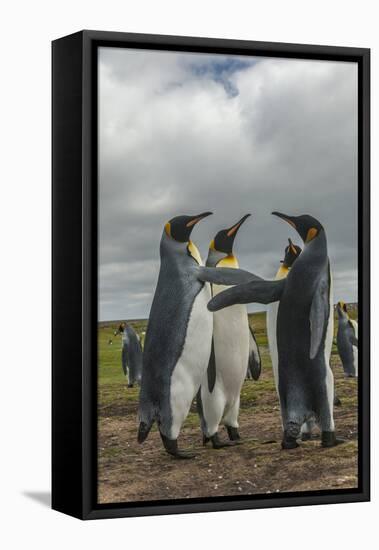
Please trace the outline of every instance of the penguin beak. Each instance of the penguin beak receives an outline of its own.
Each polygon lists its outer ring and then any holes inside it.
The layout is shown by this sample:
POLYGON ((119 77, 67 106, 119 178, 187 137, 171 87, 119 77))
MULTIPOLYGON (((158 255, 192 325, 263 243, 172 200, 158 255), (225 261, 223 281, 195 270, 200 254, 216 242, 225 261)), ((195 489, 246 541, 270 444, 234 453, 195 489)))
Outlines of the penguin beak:
POLYGON ((297 255, 297 251, 294 246, 292 241, 289 237, 288 240, 291 252, 296 256, 297 255))
POLYGON ((229 229, 227 231, 227 235, 228 237, 232 237, 234 238, 237 232, 241 226, 244 222, 251 214, 247 214, 241 218, 238 222, 229 229))
POLYGON ((293 217, 287 215, 276 211, 272 212, 272 214, 282 219, 288 223, 295 229, 297 229, 296 226, 295 222, 293 221, 293 217))
POLYGON ((213 212, 205 212, 193 217, 190 221, 187 222, 186 227, 188 228, 192 227, 198 223, 200 221, 206 217, 207 217, 213 214, 213 212))

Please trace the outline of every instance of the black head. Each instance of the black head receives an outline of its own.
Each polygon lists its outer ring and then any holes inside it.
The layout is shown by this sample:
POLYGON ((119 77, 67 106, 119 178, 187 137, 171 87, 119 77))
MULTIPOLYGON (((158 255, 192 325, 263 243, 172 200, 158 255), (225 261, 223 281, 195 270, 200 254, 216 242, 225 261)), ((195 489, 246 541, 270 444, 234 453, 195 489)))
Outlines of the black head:
POLYGON ((235 237, 239 229, 243 223, 251 214, 246 214, 235 224, 231 228, 224 229, 218 232, 213 240, 210 245, 210 248, 223 253, 228 254, 232 254, 233 245, 235 237))
POLYGON ((126 326, 126 323, 125 322, 121 322, 116 332, 115 331, 115 335, 120 334, 122 334, 126 326))
POLYGON ((296 260, 302 251, 302 249, 298 246, 293 244, 292 240, 289 238, 288 240, 289 244, 285 249, 285 254, 284 259, 282 262, 284 267, 290 268, 296 260))
POLYGON ((337 308, 338 312, 342 312, 346 314, 348 314, 347 307, 346 303, 342 301, 339 301, 337 304, 337 308))
POLYGON ((212 214, 212 212, 206 212, 201 214, 194 216, 183 215, 172 218, 169 222, 166 223, 165 228, 166 234, 175 240, 175 241, 183 243, 188 242, 192 231, 195 225, 204 218, 212 214))
POLYGON ((323 231, 323 227, 318 220, 313 217, 309 215, 291 216, 277 212, 272 212, 272 214, 286 221, 298 232, 304 243, 308 243, 314 239, 323 231))

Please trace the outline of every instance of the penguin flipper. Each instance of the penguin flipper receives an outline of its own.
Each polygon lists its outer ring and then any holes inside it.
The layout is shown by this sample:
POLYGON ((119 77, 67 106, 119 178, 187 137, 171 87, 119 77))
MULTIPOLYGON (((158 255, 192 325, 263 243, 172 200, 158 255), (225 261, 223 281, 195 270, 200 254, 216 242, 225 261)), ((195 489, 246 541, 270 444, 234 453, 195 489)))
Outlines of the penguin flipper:
POLYGON ((210 392, 211 394, 213 390, 215 385, 216 379, 216 364, 215 357, 214 344, 214 340, 212 337, 211 351, 207 372, 207 376, 209 394, 210 392))
MULTIPOLYGON (((280 279, 272 281, 260 279, 257 279, 234 287, 226 290, 213 297, 208 304, 208 309, 211 311, 217 311, 226 307, 236 304, 257 303, 266 304, 279 301, 286 283, 286 279, 280 279)), ((219 269, 219 271, 226 271, 226 269, 219 269)))
POLYGON ((233 268, 216 268, 204 267, 200 266, 197 271, 197 276, 200 281, 229 286, 236 285, 254 280, 262 280, 261 278, 245 270, 233 268))
POLYGON ((322 278, 313 296, 310 312, 310 325, 311 331, 310 354, 310 359, 314 359, 319 351, 320 345, 325 332, 329 317, 329 286, 326 280, 322 278))
POLYGON ((261 359, 258 346, 252 329, 249 325, 250 336, 249 334, 249 356, 248 367, 252 377, 255 381, 259 379, 261 372, 261 359))

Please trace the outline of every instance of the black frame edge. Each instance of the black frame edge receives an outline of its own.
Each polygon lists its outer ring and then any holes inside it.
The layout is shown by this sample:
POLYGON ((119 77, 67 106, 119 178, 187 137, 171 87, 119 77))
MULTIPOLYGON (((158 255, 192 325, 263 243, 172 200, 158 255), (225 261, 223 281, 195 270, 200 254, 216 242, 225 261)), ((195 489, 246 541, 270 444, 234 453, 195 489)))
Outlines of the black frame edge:
POLYGON ((82 399, 82 242, 81 236, 82 224, 82 153, 81 149, 82 129, 82 73, 83 69, 82 48, 82 33, 77 33, 52 43, 52 277, 53 281, 52 288, 52 508, 79 518, 83 518, 82 399))
POLYGON ((358 175, 362 201, 360 213, 362 217, 360 247, 360 263, 359 267, 361 279, 360 289, 363 308, 359 307, 360 314, 359 337, 362 344, 360 355, 359 403, 361 417, 359 426, 361 437, 361 455, 360 459, 361 467, 362 493, 366 496, 366 500, 370 500, 371 459, 370 436, 371 425, 370 364, 370 279, 370 157, 371 153, 370 148, 370 61, 371 53, 369 49, 364 49, 361 54, 360 65, 360 87, 361 101, 359 107, 361 111, 359 116, 360 120, 360 132, 359 155, 360 166, 358 175), (364 371, 364 377, 360 376, 364 371))
MULTIPOLYGON (((167 36, 95 31, 82 31, 53 42, 53 239, 65 244, 64 250, 53 250, 53 349, 53 433, 56 428, 60 431, 53 438, 53 508, 82 519, 93 519, 247 509, 366 501, 370 500, 370 407, 369 394, 370 386, 369 369, 370 359, 369 336, 370 316, 369 305, 370 291, 369 287, 370 273, 369 268, 370 200, 369 196, 370 176, 370 49, 243 41, 238 40, 167 36), (109 46, 117 42, 123 46, 184 51, 211 51, 217 53, 272 55, 284 57, 331 59, 358 62, 361 71, 360 94, 362 102, 360 116, 360 153, 359 182, 363 197, 360 210, 362 217, 360 247, 362 279, 361 293, 364 316, 359 320, 365 325, 365 335, 359 334, 364 344, 361 361, 365 376, 360 391, 367 399, 361 401, 361 488, 343 493, 290 496, 283 495, 273 498, 257 495, 258 499, 225 501, 205 500, 201 502, 168 502, 109 505, 97 506, 96 491, 93 486, 97 457, 93 457, 93 442, 96 435, 94 416, 96 412, 96 382, 97 368, 93 352, 93 334, 94 302, 97 298, 97 285, 92 273, 97 261, 97 252, 93 243, 96 233, 97 203, 94 191, 97 171, 93 135, 94 108, 93 97, 95 48, 100 45, 109 46), (81 120, 80 143, 68 143, 75 158, 75 174, 65 190, 63 200, 59 201, 59 166, 63 166, 63 180, 71 170, 65 166, 61 146, 72 140, 72 130, 56 128, 57 120, 64 118, 59 111, 57 94, 54 90, 65 79, 58 74, 57 55, 60 49, 70 48, 69 41, 75 42, 75 50, 82 64, 80 75, 81 94, 76 99, 75 113, 70 115, 74 126, 81 120), (67 353, 61 316, 70 323, 73 308, 80 319, 80 328, 75 319, 75 349, 70 347, 75 359, 67 369, 67 353), (62 270, 64 256, 72 252, 77 261, 69 261, 72 277, 70 284, 79 300, 66 305, 60 295, 63 286, 67 292, 68 282, 62 270), (75 482, 63 474, 60 467, 67 466, 58 453, 67 453, 69 448, 76 456, 70 464, 74 469, 75 482), (70 227, 63 231, 62 210, 69 210, 70 227), (69 438, 61 431, 76 419, 75 431, 69 438), (65 358, 58 357, 58 347, 64 351, 65 358), (73 392, 73 398, 67 400, 66 391, 73 392), (78 245, 80 240, 80 268, 78 245)), ((69 82, 79 84, 79 72, 72 70, 72 59, 67 52, 63 64, 69 82)), ((72 337, 72 325, 66 335, 72 337)))
POLYGON ((337 58, 354 58, 356 62, 358 57, 363 56, 370 52, 368 48, 295 43, 256 41, 225 38, 211 38, 195 36, 165 35, 94 30, 82 30, 83 34, 86 40, 94 42, 115 42, 127 44, 132 47, 140 46, 148 49, 152 48, 157 49, 170 49, 190 51, 210 51, 214 53, 218 49, 224 52, 232 49, 236 55, 244 52, 250 55, 275 55, 279 53, 281 57, 309 58, 314 56, 320 59, 337 58))

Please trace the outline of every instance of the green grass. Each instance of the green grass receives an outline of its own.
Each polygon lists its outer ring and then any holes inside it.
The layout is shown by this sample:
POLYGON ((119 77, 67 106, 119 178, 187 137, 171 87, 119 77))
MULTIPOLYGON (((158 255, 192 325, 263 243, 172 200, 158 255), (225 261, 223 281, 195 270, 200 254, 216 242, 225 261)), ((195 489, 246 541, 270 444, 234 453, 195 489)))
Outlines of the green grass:
MULTIPOLYGON (((138 389, 136 388, 125 391, 125 379, 121 366, 121 336, 115 336, 114 331, 118 328, 120 321, 99 323, 98 334, 98 346, 99 358, 98 367, 99 401, 100 408, 110 405, 121 406, 128 403, 132 404, 138 402, 138 389), (109 340, 113 341, 112 345, 108 344, 109 340)), ((261 352, 262 366, 264 370, 271 368, 271 360, 267 349, 266 316, 265 312, 249 314, 249 321, 254 331, 261 352)), ((267 392, 275 391, 273 377, 267 380, 261 380, 259 384, 244 386, 241 396, 241 403, 251 404, 264 397, 267 392)), ((145 332, 147 325, 147 320, 133 320, 129 322, 140 337, 143 345, 145 332)), ((357 319, 357 308, 351 305, 348 312, 353 319, 357 319)), ((332 352, 334 356, 338 353, 334 342, 332 352)), ((337 322, 335 322, 335 335, 337 330, 337 322)))
MULTIPOLYGON (((99 359, 98 370, 99 498, 100 502, 111 502, 148 500, 194 496, 202 497, 217 494, 229 495, 236 494, 236 484, 242 488, 242 494, 263 493, 278 491, 309 490, 356 487, 357 480, 357 380, 345 379, 337 351, 334 344, 331 361, 336 384, 336 392, 341 401, 341 406, 335 408, 336 431, 348 442, 331 449, 321 449, 319 439, 302 444, 299 449, 283 454, 280 449, 281 436, 279 403, 276 393, 267 341, 265 313, 249 314, 249 321, 253 328, 259 345, 262 362, 262 373, 258 381, 246 380, 241 390, 240 425, 244 444, 231 450, 214 451, 201 445, 202 435, 194 402, 181 430, 181 445, 196 450, 197 460, 184 465, 169 459, 162 449, 156 423, 147 442, 140 446, 136 437, 139 388, 127 389, 121 366, 121 337, 113 335, 121 321, 99 323, 98 334, 99 359), (249 480, 252 484, 241 483, 241 479, 249 480), (234 468, 230 468, 229 456, 234 468)), ((143 340, 142 332, 146 330, 147 320, 131 320, 130 323, 143 340)), ((220 438, 226 438, 225 432, 220 428, 220 438)), ((353 319, 357 317, 356 309, 350 312, 353 319)))

